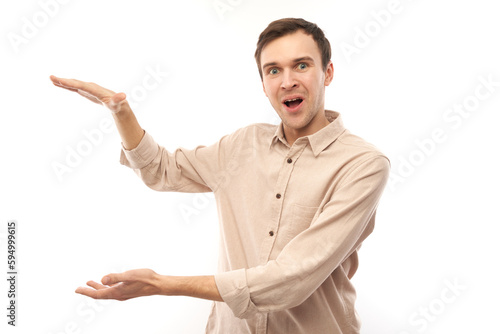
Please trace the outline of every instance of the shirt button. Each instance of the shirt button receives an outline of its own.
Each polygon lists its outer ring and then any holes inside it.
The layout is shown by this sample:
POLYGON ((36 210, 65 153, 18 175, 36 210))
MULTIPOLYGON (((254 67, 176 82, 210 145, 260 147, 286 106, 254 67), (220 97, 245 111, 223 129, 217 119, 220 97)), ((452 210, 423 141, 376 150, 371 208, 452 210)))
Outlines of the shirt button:
POLYGON ((273 231, 269 231, 269 234, 271 237, 274 236, 274 232, 273 231))
POLYGON ((287 160, 287 164, 288 162, 289 164, 292 163, 293 160, 290 158, 288 158, 287 160))
POLYGON ((281 198, 281 194, 277 193, 279 194, 276 194, 276 198, 279 199, 281 198))

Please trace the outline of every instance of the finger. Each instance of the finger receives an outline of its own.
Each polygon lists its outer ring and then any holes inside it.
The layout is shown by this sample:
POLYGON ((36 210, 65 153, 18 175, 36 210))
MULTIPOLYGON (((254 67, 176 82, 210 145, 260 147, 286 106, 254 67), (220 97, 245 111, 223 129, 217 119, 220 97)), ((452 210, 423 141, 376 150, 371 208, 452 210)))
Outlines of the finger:
POLYGON ((81 89, 77 89, 76 92, 82 96, 86 97, 86 98, 95 103, 99 104, 103 104, 102 101, 95 96, 91 94, 90 94, 85 91, 81 89))
POLYGON ((69 90, 73 91, 77 91, 79 89, 67 85, 69 83, 63 84, 62 81, 63 79, 58 78, 54 76, 50 76, 50 78, 53 84, 56 86, 69 90))
POLYGON ((88 280, 87 285, 97 290, 99 290, 104 289, 109 287, 106 286, 101 284, 94 281, 89 281, 88 280))
POLYGON ((101 290, 97 290, 85 287, 79 287, 75 290, 75 294, 76 293, 89 297, 96 299, 112 299, 109 292, 105 289, 101 290))
POLYGON ((64 88, 76 91, 85 87, 87 83, 84 82, 79 80, 73 79, 69 79, 61 78, 53 76, 49 76, 54 85, 64 88))
POLYGON ((107 285, 114 285, 118 283, 123 282, 127 280, 127 277, 125 273, 113 273, 111 274, 105 275, 101 280, 102 284, 107 285))
MULTIPOLYGON (((109 96, 115 95, 115 92, 100 86, 94 83, 81 81, 81 80, 60 78, 55 76, 49 76, 54 85, 73 91, 78 92, 82 95, 86 93, 93 97, 94 97, 101 101, 106 97, 111 97, 109 96)), ((87 98, 89 96, 83 95, 87 98)))

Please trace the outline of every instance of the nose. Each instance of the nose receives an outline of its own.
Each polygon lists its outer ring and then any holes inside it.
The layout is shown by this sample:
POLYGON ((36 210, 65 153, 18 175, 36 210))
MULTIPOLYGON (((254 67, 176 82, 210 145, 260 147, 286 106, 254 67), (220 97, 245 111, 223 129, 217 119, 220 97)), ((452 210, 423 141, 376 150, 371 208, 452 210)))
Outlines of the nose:
POLYGON ((282 79, 281 88, 284 90, 289 90, 295 88, 297 88, 299 86, 298 81, 297 81, 293 72, 287 69, 288 70, 284 70, 282 77, 282 79))

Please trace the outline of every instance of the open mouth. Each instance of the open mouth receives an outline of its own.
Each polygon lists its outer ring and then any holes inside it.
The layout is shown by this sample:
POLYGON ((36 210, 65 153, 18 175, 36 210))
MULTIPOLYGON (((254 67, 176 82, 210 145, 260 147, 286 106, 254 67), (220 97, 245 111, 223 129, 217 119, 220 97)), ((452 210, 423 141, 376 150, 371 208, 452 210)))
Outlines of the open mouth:
POLYGON ((284 101, 284 104, 289 108, 294 109, 300 105, 303 101, 303 99, 301 98, 293 98, 295 99, 291 99, 284 101))

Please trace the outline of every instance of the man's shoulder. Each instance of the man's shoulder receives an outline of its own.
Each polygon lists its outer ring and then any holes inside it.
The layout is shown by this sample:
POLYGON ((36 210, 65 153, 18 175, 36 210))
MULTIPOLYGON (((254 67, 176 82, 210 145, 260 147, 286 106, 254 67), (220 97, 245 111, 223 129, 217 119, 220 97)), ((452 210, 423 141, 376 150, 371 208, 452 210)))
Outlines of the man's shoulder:
POLYGON ((352 134, 349 130, 345 130, 336 141, 338 146, 336 152, 341 154, 336 157, 341 164, 346 172, 345 176, 355 176, 364 175, 372 173, 380 173, 381 177, 387 177, 390 172, 390 160, 381 150, 370 142, 359 136, 352 134))
POLYGON ((370 142, 352 133, 348 130, 345 130, 339 137, 337 140, 344 148, 350 155, 361 157, 383 157, 387 158, 378 147, 377 147, 370 142))

